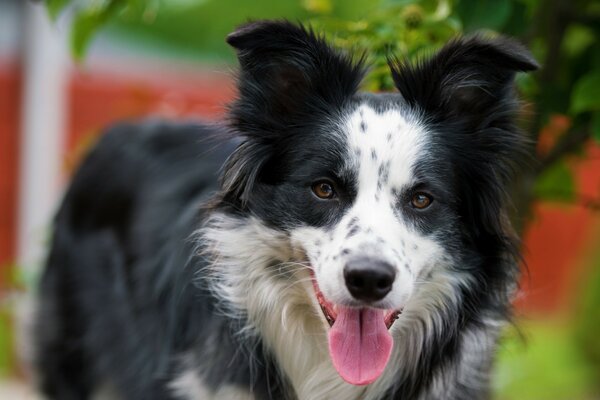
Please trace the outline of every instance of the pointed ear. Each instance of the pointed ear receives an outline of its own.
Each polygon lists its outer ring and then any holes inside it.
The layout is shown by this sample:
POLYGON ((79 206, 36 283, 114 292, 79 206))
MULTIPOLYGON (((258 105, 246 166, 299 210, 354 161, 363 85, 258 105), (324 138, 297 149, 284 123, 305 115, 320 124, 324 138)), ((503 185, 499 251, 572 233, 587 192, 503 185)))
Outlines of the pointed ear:
POLYGON ((519 105, 513 87, 515 72, 534 70, 539 67, 529 52, 516 41, 502 37, 487 39, 480 36, 453 40, 429 59, 421 62, 414 66, 396 61, 390 63, 395 83, 401 94, 408 103, 423 114, 436 132, 440 146, 454 153, 453 167, 457 174, 456 182, 457 192, 461 194, 459 211, 472 237, 481 239, 482 235, 501 237, 506 235, 502 218, 508 195, 508 188, 523 160, 527 159, 531 148, 527 138, 521 134, 514 121, 519 105))
POLYGON ((425 111, 433 113, 442 119, 453 116, 463 118, 476 126, 486 119, 486 114, 495 109, 506 100, 511 100, 514 96, 512 88, 515 73, 519 71, 531 71, 538 68, 538 64, 526 48, 514 40, 502 36, 490 39, 480 36, 475 36, 467 38, 456 39, 445 46, 432 57, 413 66, 395 59, 390 62, 393 78, 398 89, 408 103, 425 111))
POLYGON ((355 62, 331 48, 325 41, 311 30, 285 21, 258 21, 241 26, 227 37, 227 42, 236 49, 240 65, 238 80, 239 97, 231 108, 232 123, 244 133, 253 130, 264 134, 282 129, 308 116, 322 113, 340 106, 356 92, 364 74, 361 61, 355 62))

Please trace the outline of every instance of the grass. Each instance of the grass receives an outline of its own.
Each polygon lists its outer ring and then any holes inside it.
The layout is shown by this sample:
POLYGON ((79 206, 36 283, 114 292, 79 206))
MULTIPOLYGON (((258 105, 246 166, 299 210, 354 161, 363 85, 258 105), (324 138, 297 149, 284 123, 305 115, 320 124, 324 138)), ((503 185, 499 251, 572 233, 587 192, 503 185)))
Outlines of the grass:
POLYGON ((513 328, 508 332, 507 337, 500 347, 494 379, 494 385, 497 400, 517 400, 521 399, 534 400, 585 400, 595 398, 600 394, 595 392, 594 372, 574 338, 574 325, 566 321, 546 321, 545 320, 520 324, 520 328, 523 333, 524 339, 513 328))

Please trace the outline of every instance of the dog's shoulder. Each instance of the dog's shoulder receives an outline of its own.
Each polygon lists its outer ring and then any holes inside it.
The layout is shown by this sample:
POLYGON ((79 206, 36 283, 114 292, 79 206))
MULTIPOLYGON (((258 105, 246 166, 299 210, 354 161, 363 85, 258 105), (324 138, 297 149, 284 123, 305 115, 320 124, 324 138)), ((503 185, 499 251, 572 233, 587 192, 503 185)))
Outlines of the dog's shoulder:
POLYGON ((225 130, 219 126, 200 123, 178 123, 159 120, 149 120, 138 122, 124 122, 114 125, 101 134, 99 139, 81 162, 66 193, 60 216, 68 212, 70 223, 91 225, 116 223, 125 219, 129 211, 161 202, 163 209, 167 202, 183 203, 200 194, 216 190, 218 170, 235 145, 226 139, 225 130))

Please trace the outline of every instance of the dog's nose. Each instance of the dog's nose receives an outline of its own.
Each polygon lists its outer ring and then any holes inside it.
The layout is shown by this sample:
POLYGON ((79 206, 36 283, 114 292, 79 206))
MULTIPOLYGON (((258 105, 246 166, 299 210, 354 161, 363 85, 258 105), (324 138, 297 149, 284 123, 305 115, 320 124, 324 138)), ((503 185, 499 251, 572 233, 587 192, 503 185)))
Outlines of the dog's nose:
POLYGON ((351 294, 355 299, 370 302, 381 300, 391 291, 395 276, 395 271, 393 266, 387 262, 379 259, 364 257, 353 259, 348 261, 344 268, 344 276, 346 285, 351 294))

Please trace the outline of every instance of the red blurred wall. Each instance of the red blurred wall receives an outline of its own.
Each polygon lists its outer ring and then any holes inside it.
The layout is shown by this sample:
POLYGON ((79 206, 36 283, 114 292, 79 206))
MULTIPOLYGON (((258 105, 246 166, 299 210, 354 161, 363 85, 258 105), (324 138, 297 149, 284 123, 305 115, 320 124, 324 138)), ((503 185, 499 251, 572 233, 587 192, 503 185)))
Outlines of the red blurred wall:
POLYGON ((581 203, 577 205, 566 205, 546 203, 537 204, 534 209, 533 218, 524 236, 526 267, 522 282, 522 292, 516 304, 524 314, 567 311, 576 305, 578 291, 590 257, 597 256, 600 243, 598 235, 600 224, 600 204, 586 205, 586 200, 593 199, 597 202, 600 196, 600 146, 590 143, 587 147, 585 160, 572 159, 569 163, 576 179, 576 190, 581 203))
POLYGON ((217 119, 223 114, 225 104, 233 95, 232 81, 222 74, 206 72, 183 73, 161 76, 159 80, 154 74, 133 76, 123 74, 74 72, 69 88, 70 109, 68 122, 69 130, 66 143, 65 158, 65 168, 67 173, 74 168, 81 156, 108 124, 127 119, 137 119, 152 116, 172 119, 193 118, 217 119))
POLYGON ((19 66, 15 64, 0 65, 0 289, 6 284, 8 265, 14 261, 16 245, 17 204, 18 182, 19 150, 18 133, 20 129, 19 122, 21 76, 19 66))

